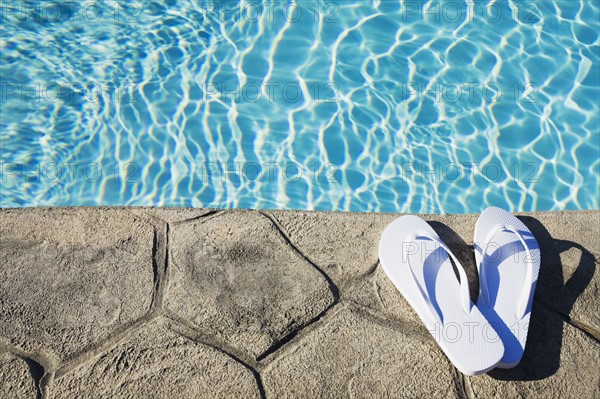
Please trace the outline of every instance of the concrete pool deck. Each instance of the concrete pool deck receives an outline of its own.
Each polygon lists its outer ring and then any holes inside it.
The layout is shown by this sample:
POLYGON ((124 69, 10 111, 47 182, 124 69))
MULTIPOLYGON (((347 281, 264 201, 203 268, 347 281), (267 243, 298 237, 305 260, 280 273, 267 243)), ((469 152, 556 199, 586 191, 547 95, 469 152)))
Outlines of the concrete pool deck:
MULTIPOLYGON (((600 211, 519 214, 541 243, 542 261, 525 356, 517 368, 466 378, 451 365, 412 309, 386 278, 378 264, 377 247, 382 229, 398 215, 268 211, 126 208, 33 208, 0 210, 0 397, 5 398, 259 398, 510 397, 600 398, 600 272, 600 211)), ((477 215, 424 215, 468 270, 472 295, 477 292, 477 275, 472 252, 472 237, 477 215)))

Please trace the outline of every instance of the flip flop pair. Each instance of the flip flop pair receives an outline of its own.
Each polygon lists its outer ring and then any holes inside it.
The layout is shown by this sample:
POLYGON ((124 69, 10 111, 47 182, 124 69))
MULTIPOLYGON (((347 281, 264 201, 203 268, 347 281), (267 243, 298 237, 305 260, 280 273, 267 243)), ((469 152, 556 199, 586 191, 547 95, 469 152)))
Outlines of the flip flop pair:
POLYGON ((478 219, 475 230, 475 253, 480 283, 479 299, 476 306, 470 299, 467 276, 459 261, 431 227, 421 218, 414 216, 404 216, 391 223, 383 232, 379 247, 379 257, 385 273, 414 309, 449 359, 465 375, 475 375, 485 373, 496 367, 509 368, 516 366, 523 355, 527 337, 532 301, 539 271, 540 253, 538 244, 530 230, 518 219, 502 209, 492 207, 485 210, 478 219))

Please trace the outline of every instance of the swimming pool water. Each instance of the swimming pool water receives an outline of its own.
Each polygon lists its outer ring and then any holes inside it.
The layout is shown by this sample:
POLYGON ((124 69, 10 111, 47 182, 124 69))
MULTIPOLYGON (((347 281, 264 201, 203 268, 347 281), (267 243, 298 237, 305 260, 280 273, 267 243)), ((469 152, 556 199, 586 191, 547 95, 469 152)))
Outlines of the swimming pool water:
POLYGON ((479 212, 490 204, 514 211, 577 209, 598 209, 600 192, 600 3, 596 1, 324 1, 193 1, 2 2, 1 45, 1 206, 137 205, 443 213, 479 212))

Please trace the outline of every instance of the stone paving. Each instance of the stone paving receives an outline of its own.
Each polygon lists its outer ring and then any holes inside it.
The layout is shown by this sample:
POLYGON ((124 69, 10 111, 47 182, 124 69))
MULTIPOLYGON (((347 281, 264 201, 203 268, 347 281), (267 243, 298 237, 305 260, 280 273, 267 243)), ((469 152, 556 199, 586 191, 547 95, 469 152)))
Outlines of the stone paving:
MULTIPOLYGON (((36 208, 0 210, 0 398, 274 398, 527 397, 600 398, 600 275, 597 271, 600 257, 600 211, 522 214, 521 218, 536 235, 542 250, 542 262, 525 356, 514 370, 495 370, 483 376, 465 377, 452 366, 408 304, 389 282, 378 263, 377 246, 381 232, 397 215, 269 211, 127 208, 36 208)), ((477 291, 477 275, 472 252, 472 237, 477 215, 424 215, 468 270, 473 298, 477 291)))

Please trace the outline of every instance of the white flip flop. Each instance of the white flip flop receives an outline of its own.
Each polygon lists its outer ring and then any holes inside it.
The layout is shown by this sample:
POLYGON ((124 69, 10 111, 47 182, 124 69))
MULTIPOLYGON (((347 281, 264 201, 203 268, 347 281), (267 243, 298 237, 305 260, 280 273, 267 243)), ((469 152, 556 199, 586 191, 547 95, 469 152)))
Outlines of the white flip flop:
POLYGON ((540 267, 540 252, 538 243, 529 229, 517 218, 508 212, 497 207, 489 207, 481 214, 476 224, 474 237, 476 262, 479 274, 480 290, 477 306, 493 326, 504 344, 505 352, 497 368, 511 368, 517 365, 522 358, 526 342, 530 318, 532 302, 540 267))
POLYGON ((431 227, 423 220, 415 216, 403 216, 390 224, 383 232, 379 246, 379 258, 385 273, 414 309, 449 359, 465 375, 475 375, 484 373, 494 368, 503 356, 504 350, 501 340, 480 311, 473 304, 470 299, 466 273, 456 258, 431 227), (450 258, 454 261, 460 276, 460 283, 456 276, 450 258))

